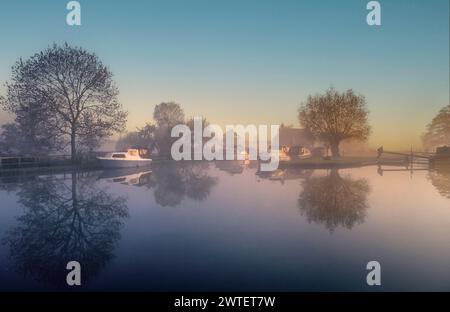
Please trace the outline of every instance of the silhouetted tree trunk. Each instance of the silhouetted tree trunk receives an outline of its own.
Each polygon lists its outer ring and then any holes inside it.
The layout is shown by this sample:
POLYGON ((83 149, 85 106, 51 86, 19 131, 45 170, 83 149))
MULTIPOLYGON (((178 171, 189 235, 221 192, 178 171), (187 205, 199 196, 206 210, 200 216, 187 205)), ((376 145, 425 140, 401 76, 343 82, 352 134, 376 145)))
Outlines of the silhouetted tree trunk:
POLYGON ((333 157, 340 157, 339 146, 340 142, 338 141, 334 141, 330 143, 331 152, 333 157))
POLYGON ((71 183, 72 195, 73 207, 76 208, 77 203, 78 199, 77 192, 77 175, 76 171, 72 171, 71 176, 71 183))
POLYGON ((71 132, 71 139, 70 137, 71 143, 71 161, 74 162, 75 162, 77 158, 76 147, 76 134, 75 127, 72 127, 71 132))
POLYGON ((174 126, 185 123, 184 118, 184 112, 180 105, 176 103, 172 102, 163 102, 155 106, 153 117, 156 123, 156 127, 155 136, 159 151, 161 156, 169 158, 171 157, 171 145, 176 139, 171 137, 171 131, 174 126))

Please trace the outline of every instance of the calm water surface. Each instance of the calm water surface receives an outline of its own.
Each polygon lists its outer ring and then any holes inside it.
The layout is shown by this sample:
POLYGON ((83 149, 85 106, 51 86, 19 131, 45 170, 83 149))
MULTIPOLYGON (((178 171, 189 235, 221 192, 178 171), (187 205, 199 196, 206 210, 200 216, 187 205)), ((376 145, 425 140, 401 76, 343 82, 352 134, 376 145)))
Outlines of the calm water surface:
POLYGON ((381 171, 376 166, 342 170, 308 170, 292 169, 260 174, 256 165, 233 162, 154 164, 151 172, 128 170, 69 172, 63 174, 7 176, 0 177, 0 290, 72 290, 65 284, 66 262, 78 260, 82 267, 82 290, 122 290, 181 291, 218 290, 251 291, 374 290, 366 285, 366 263, 372 260, 380 261, 382 270, 382 285, 375 290, 400 290, 450 291, 450 169, 445 167, 432 171, 413 171, 381 171))

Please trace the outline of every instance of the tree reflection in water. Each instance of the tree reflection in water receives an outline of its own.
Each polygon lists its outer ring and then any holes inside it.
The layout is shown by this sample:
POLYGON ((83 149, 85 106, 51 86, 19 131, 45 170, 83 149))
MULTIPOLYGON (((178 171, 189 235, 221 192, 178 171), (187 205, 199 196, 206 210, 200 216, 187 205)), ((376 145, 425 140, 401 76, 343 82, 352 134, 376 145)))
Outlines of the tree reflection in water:
POLYGON ((177 206, 185 197, 200 201, 206 199, 210 193, 212 188, 217 182, 217 178, 208 175, 209 162, 184 162, 182 163, 168 162, 152 166, 152 174, 148 186, 154 189, 154 196, 157 203, 162 206, 177 206))
POLYGON ((322 223, 331 233, 340 226, 350 229, 356 224, 360 224, 364 222, 366 211, 368 207, 367 196, 370 191, 370 188, 367 179, 361 179, 355 180, 348 177, 341 177, 337 169, 333 169, 325 176, 316 177, 312 176, 303 182, 303 190, 300 195, 298 202, 302 215, 306 215, 309 222, 322 223))
POLYGON ((450 198, 450 164, 446 163, 448 164, 437 165, 430 171, 428 176, 432 184, 438 191, 441 195, 447 198, 450 198))
POLYGON ((74 260, 79 261, 82 267, 83 282, 90 279, 113 257, 113 250, 120 237, 120 229, 128 213, 125 198, 109 194, 103 190, 96 188, 95 183, 98 176, 94 173, 80 173, 72 172, 68 179, 61 176, 37 177, 30 181, 23 184, 18 192, 19 202, 24 208, 24 214, 18 217, 16 226, 9 231, 3 239, 3 243, 9 245, 11 259, 14 267, 19 273, 53 285, 65 285, 67 271, 66 266, 67 262, 74 260))

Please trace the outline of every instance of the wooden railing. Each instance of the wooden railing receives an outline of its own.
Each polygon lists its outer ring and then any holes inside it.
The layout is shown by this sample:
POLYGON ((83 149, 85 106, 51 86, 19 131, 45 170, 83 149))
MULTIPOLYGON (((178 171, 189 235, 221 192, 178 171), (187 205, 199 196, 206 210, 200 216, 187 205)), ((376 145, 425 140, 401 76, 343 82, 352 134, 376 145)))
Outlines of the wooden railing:
POLYGON ((70 155, 54 155, 50 156, 0 156, 0 169, 7 169, 24 168, 35 167, 56 166, 60 166, 67 165, 71 164, 71 159, 70 155))

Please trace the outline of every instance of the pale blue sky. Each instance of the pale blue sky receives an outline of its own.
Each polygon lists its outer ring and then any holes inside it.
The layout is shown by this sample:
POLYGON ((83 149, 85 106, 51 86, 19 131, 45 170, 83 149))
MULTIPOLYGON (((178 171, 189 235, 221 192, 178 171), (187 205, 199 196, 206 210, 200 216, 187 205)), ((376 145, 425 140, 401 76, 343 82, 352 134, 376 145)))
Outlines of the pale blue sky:
MULTIPOLYGON (((121 92, 120 100, 129 112, 128 129, 133 129, 151 119, 153 106, 159 102, 172 100, 182 104, 188 116, 203 115, 211 121, 222 125, 233 123, 282 123, 298 125, 297 109, 309 94, 320 92, 331 86, 341 90, 352 88, 366 96, 371 114, 373 133, 369 144, 401 147, 419 144, 419 137, 425 126, 441 107, 449 104, 449 0, 382 0, 382 27, 371 27, 366 24, 366 0, 337 1, 333 0, 282 1, 248 0, 195 0, 133 1, 81 0, 82 14, 82 26, 70 27, 65 24, 67 0, 0 0, 0 83, 4 83, 10 77, 10 68, 19 57, 25 58, 55 42, 78 45, 96 53, 111 69, 121 92)), ((0 123, 8 119, 4 113, 0 113, 0 123)), ((2 85, 0 95, 5 91, 2 85)))

